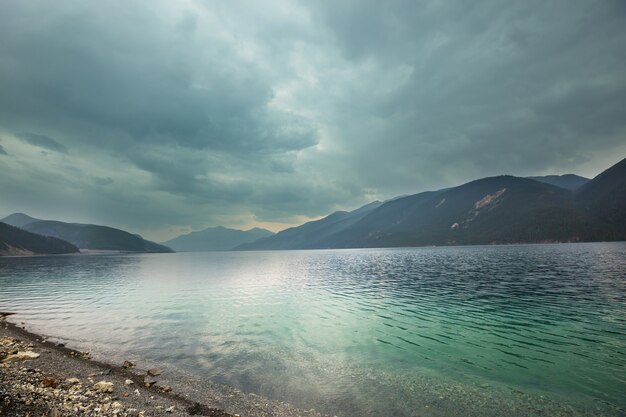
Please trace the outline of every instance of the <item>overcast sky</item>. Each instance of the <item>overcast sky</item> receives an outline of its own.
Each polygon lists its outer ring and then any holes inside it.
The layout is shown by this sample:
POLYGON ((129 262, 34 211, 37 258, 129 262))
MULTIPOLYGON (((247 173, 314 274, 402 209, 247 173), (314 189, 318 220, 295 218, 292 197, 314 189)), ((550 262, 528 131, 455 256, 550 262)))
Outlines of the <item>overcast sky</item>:
POLYGON ((591 177, 626 156, 626 0, 427 1, 128 1, 1 0, 0 5, 0 216, 19 211, 41 218, 97 223, 120 227, 159 241, 184 232, 219 225, 246 228, 259 225, 276 230, 342 209, 352 209, 373 200, 460 184, 477 178, 506 173, 521 176, 571 172, 591 177))

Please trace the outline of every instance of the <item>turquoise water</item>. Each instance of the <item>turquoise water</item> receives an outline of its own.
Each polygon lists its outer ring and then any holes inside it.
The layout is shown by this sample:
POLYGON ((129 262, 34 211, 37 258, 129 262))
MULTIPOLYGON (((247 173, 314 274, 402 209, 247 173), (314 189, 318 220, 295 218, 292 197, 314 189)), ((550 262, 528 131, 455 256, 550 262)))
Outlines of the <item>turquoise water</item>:
POLYGON ((84 346, 104 356, 141 359, 306 408, 338 416, 431 416, 626 415, 626 243, 587 244, 267 252, 236 252, 0 258, 0 310, 16 311, 30 329, 67 340, 69 345, 84 346))

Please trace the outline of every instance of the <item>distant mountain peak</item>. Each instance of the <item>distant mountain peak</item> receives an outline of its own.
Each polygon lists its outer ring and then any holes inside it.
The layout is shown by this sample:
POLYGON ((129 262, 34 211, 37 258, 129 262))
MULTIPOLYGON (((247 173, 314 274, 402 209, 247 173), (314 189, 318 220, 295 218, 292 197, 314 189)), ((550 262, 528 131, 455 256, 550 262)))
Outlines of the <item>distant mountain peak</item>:
POLYGON ((22 227, 30 223, 40 221, 40 219, 34 218, 24 213, 18 212, 19 213, 14 213, 0 220, 2 222, 10 225, 16 227, 22 227))
POLYGON ((253 227, 255 228, 252 228, 244 231, 247 232, 263 232, 271 234, 273 234, 275 233, 267 229, 258 227, 253 227))
POLYGON ((205 229, 188 233, 169 240, 162 243, 177 251, 222 251, 229 250, 239 245, 251 242, 274 235, 274 233, 268 230, 260 228, 254 228, 246 231, 228 228, 220 225, 215 227, 209 227, 205 229))

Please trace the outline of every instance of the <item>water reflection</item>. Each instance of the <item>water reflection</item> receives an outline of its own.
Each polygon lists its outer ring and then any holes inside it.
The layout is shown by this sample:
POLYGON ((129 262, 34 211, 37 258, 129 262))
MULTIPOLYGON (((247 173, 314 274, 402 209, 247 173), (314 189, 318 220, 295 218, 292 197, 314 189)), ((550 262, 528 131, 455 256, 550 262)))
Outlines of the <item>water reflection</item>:
POLYGON ((623 414, 626 368, 626 244, 597 244, 237 253, 195 253, 103 256, 70 256, 0 259, 0 309, 15 311, 36 330, 74 340, 104 354, 138 358, 170 365, 241 388, 339 415, 415 415, 498 415, 515 407, 522 416, 531 406, 534 415, 623 414))

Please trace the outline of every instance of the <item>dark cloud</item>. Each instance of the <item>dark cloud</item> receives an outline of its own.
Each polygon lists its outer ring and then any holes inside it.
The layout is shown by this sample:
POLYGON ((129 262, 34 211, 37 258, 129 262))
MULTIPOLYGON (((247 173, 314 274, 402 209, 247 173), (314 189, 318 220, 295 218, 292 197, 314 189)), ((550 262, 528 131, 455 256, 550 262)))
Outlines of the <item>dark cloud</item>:
POLYGON ((113 179, 109 177, 93 177, 93 182, 98 185, 103 186, 109 185, 114 183, 113 179))
MULTIPOLYGON (((515 5, 483 1, 468 5, 452 2, 431 2, 381 3, 341 2, 341 8, 319 6, 318 14, 329 26, 345 57, 368 68, 369 87, 349 93, 356 106, 345 120, 361 119, 364 126, 357 126, 354 134, 367 144, 363 148, 363 173, 371 172, 372 160, 381 155, 391 155, 405 173, 419 176, 429 172, 440 176, 442 163, 448 173, 450 165, 477 164, 480 168, 469 175, 481 175, 511 170, 516 172, 551 169, 576 169, 571 162, 583 160, 599 148, 612 148, 624 142, 625 124, 619 114, 626 114, 626 80, 621 69, 625 63, 618 51, 626 40, 626 32, 623 28, 624 7, 616 2, 605 2, 590 10, 587 2, 525 2, 515 5), (385 88, 391 82, 399 85, 385 88), (387 75, 399 74, 390 80, 387 75)), ((354 147, 354 142, 349 139, 345 147, 354 147)), ((397 178, 385 176, 395 183, 397 178)))
POLYGON ((1 144, 0 146, 0 155, 8 155, 6 151, 5 150, 1 144))
POLYGON ((626 5, 621 1, 566 0, 550 2, 534 0, 512 4, 489 0, 471 2, 407 1, 273 2, 135 1, 92 4, 67 0, 58 3, 5 1, 0 4, 0 132, 11 158, 2 158, 0 185, 3 211, 31 211, 42 218, 57 215, 127 227, 143 234, 165 237, 167 230, 220 224, 251 226, 258 223, 288 224, 381 198, 456 184, 483 176, 507 173, 521 175, 573 172, 590 176, 624 155, 626 131, 626 58, 624 54, 626 5), (22 146, 20 141, 52 151, 45 157, 22 146))
POLYGON ((48 136, 31 133, 17 133, 15 136, 24 141, 32 145, 42 148, 58 152, 68 154, 67 148, 58 142, 48 136))

